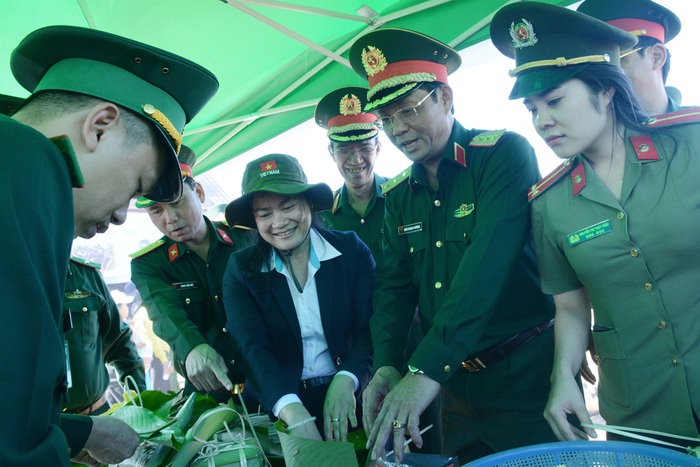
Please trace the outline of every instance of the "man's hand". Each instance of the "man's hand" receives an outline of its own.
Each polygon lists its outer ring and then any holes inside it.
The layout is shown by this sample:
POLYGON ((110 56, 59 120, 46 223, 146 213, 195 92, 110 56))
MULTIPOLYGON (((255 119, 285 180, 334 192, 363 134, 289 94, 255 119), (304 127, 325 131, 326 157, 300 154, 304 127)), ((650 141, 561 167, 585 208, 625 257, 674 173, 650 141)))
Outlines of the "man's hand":
POLYGON ((584 398, 575 379, 576 378, 558 377, 553 383, 550 392, 548 402, 545 408, 544 416, 558 439, 562 441, 573 440, 587 440, 589 436, 595 438, 598 436, 592 428, 586 428, 583 431, 571 424, 567 419, 567 415, 572 414, 578 418, 579 422, 586 423, 592 423, 586 408, 584 398))
POLYGON ((132 456, 140 443, 140 437, 131 427, 124 422, 116 418, 108 416, 93 417, 93 427, 83 449, 73 460, 78 463, 97 466, 103 464, 117 464, 132 456))
POLYGON ((224 360, 212 347, 207 344, 200 344, 193 348, 187 356, 185 362, 187 377, 199 391, 210 392, 225 389, 230 392, 234 387, 227 375, 228 369, 224 360))
POLYGON ((394 450, 395 462, 401 462, 403 455, 403 445, 406 433, 410 436, 417 447, 421 448, 423 444, 419 424, 419 418, 422 413, 440 392, 440 384, 424 374, 414 375, 410 374, 403 377, 386 396, 369 435, 367 445, 372 460, 376 460, 384 454, 384 447, 389 437, 393 433, 394 450), (400 425, 395 427, 395 421, 400 425))
POLYGON ((385 366, 378 369, 366 387, 363 392, 363 426, 368 437, 385 397, 390 391, 401 379, 399 371, 389 366, 385 366))
POLYGON ((347 441, 348 419, 352 427, 357 427, 357 418, 355 413, 356 407, 356 401, 354 396, 355 384, 354 380, 349 376, 341 374, 334 377, 328 389, 325 397, 323 413, 324 419, 324 436, 327 441, 347 441))

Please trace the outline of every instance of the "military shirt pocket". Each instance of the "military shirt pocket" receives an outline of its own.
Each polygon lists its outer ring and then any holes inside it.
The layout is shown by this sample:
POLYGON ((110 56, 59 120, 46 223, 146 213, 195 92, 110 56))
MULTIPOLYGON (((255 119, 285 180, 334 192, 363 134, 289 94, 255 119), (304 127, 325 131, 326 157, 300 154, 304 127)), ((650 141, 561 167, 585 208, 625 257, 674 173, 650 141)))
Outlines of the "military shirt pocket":
POLYGON ((473 227, 473 224, 471 218, 467 218, 450 220, 447 224, 445 231, 445 239, 447 242, 466 243, 470 242, 470 233, 473 227))
POLYGON ((72 328, 66 332, 66 338, 69 342, 77 344, 93 344, 97 341, 99 330, 99 311, 103 304, 102 300, 93 294, 88 296, 79 298, 64 297, 64 315, 70 312, 72 325, 72 328))
POLYGON ((192 288, 181 288, 177 290, 177 294, 183 307, 186 311, 189 318, 201 328, 203 323, 201 321, 205 312, 206 306, 207 296, 204 289, 197 287, 192 288))
POLYGON ((601 404, 617 405, 622 407, 629 408, 631 404, 630 395, 630 382, 624 349, 619 331, 615 329, 605 330, 593 331, 593 337, 596 350, 596 354, 599 358, 600 382, 600 394, 601 404))
POLYGON ((426 232, 422 231, 416 231, 406 234, 405 233, 408 246, 408 252, 412 259, 415 259, 417 255, 422 254, 426 248, 427 236, 426 232))

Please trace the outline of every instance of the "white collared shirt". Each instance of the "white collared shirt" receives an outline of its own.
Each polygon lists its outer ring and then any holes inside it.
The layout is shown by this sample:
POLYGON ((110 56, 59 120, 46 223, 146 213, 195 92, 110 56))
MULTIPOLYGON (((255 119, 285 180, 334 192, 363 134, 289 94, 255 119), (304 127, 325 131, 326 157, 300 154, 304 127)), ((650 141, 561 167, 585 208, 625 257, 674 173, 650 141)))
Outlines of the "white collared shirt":
MULTIPOLYGON (((303 354, 303 366, 301 380, 336 374, 336 369, 329 351, 322 323, 315 274, 319 269, 322 261, 330 260, 342 254, 322 237, 313 227, 310 232, 310 252, 307 276, 302 293, 298 291, 286 263, 274 248, 267 271, 274 270, 286 277, 301 331, 303 354)), ((274 415, 278 417, 280 412, 286 405, 296 402, 301 402, 297 394, 286 394, 275 403, 272 409, 274 415)), ((359 389, 359 381, 357 377, 348 371, 341 371, 337 374, 344 374, 351 377, 355 383, 355 390, 359 389)))

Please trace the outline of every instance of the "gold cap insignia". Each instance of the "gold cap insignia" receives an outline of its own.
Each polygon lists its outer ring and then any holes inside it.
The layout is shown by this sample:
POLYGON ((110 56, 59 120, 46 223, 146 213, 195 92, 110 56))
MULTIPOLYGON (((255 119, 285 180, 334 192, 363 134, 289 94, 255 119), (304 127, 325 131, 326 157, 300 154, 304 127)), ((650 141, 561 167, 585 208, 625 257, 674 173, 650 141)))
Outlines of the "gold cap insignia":
POLYGON ((339 110, 340 114, 345 116, 352 115, 357 115, 361 113, 361 102, 358 97, 353 94, 347 94, 340 100, 340 106, 339 110))
POLYGON ((362 62, 366 72, 370 77, 384 70, 388 64, 383 52, 379 49, 372 46, 368 46, 367 49, 363 49, 362 54, 362 62))
POLYGON ((529 46, 535 45, 538 41, 532 25, 533 24, 522 18, 522 22, 516 24, 512 21, 509 31, 515 48, 518 49, 529 46))

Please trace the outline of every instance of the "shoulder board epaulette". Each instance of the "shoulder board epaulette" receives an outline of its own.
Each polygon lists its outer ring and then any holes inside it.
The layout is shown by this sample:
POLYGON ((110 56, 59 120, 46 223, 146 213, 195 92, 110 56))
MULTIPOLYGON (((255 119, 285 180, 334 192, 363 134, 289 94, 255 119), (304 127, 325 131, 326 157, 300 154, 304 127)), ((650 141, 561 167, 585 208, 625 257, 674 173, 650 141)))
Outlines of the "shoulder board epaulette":
POLYGON ((165 239, 162 238, 134 253, 129 255, 129 257, 133 259, 141 256, 147 253, 152 251, 165 243, 165 239))
POLYGON ((70 260, 77 264, 83 265, 94 269, 98 269, 98 271, 101 267, 101 264, 97 263, 81 258, 74 256, 70 256, 70 260))
POLYGON ((410 168, 407 168, 398 175, 391 179, 381 184, 382 195, 384 195, 409 178, 411 172, 410 168))
POLYGON ((236 229, 247 231, 251 231, 255 229, 245 226, 236 224, 232 227, 235 229, 236 229))
POLYGON ((502 129, 503 130, 487 131, 478 134, 474 136, 468 146, 475 147, 490 147, 494 146, 501 137, 502 137, 506 130, 502 129))
POLYGON ((528 193, 528 201, 531 202, 538 196, 555 183, 572 168, 573 164, 571 159, 567 159, 553 171, 537 183, 531 187, 528 193))
POLYGON ((677 111, 659 115, 650 118, 644 122, 645 127, 656 128, 689 123, 695 123, 700 122, 700 107, 688 107, 677 111))

